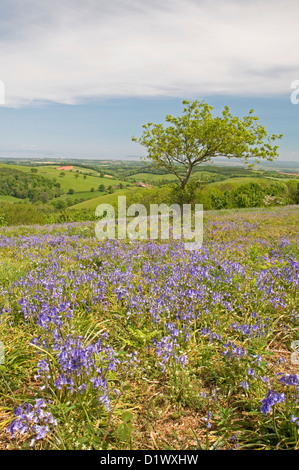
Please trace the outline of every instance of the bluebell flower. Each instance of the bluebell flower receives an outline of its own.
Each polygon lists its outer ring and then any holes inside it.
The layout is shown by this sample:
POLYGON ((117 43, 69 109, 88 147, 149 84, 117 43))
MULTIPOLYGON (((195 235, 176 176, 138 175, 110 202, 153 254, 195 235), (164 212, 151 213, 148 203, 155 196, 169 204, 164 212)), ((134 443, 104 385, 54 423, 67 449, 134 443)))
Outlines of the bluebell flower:
POLYGON ((7 430, 13 439, 16 433, 23 435, 27 433, 34 437, 31 441, 30 445, 33 446, 36 440, 44 439, 44 438, 50 431, 49 424, 57 427, 57 421, 49 411, 47 411, 47 403, 42 399, 36 399, 34 407, 28 403, 24 403, 23 405, 16 407, 14 413, 16 418, 12 421, 7 430))
POLYGON ((212 426, 212 424, 210 420, 211 420, 212 414, 211 412, 208 412, 207 417, 203 417, 202 420, 206 422, 206 426, 209 430, 212 426))
POLYGON ((292 413, 290 421, 292 423, 296 423, 297 426, 299 426, 299 417, 295 417, 292 413))
POLYGON ((261 412, 266 415, 267 414, 271 411, 272 407, 277 403, 281 403, 285 401, 285 395, 284 393, 280 393, 280 394, 270 389, 265 399, 261 400, 262 403, 262 407, 260 409, 261 412))

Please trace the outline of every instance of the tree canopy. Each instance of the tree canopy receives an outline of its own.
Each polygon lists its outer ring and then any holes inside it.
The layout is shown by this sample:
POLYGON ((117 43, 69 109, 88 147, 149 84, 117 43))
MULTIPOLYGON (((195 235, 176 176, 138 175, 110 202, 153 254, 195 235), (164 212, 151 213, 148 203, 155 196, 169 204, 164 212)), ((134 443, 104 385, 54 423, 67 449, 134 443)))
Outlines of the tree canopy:
POLYGON ((132 140, 146 147, 150 159, 159 167, 164 167, 171 173, 177 176, 183 190, 187 183, 195 166, 210 161, 216 157, 238 158, 243 160, 245 164, 250 164, 253 158, 255 163, 260 163, 261 158, 271 161, 278 156, 278 145, 273 144, 276 140, 282 138, 282 135, 269 135, 263 125, 259 124, 259 118, 254 115, 254 110, 250 110, 248 116, 241 118, 232 115, 228 107, 224 107, 221 116, 213 117, 211 112, 213 108, 204 101, 192 101, 183 100, 184 106, 182 116, 174 117, 170 115, 166 116, 166 125, 149 123, 143 125, 144 130, 141 138, 132 137, 132 140))
POLYGON ((35 202, 40 201, 44 203, 61 195, 62 191, 60 187, 60 184, 50 179, 37 174, 35 172, 27 173, 11 168, 0 167, 0 195, 11 196, 22 199, 27 199, 31 202, 35 202))

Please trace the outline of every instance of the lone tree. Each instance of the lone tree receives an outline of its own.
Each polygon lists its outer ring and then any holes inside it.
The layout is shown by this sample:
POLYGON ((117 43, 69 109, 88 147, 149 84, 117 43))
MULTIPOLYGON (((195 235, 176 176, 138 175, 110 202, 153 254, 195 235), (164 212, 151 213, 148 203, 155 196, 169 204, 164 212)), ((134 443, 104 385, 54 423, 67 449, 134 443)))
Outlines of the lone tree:
POLYGON ((142 126, 144 130, 141 138, 132 137, 132 140, 139 143, 147 148, 149 158, 159 167, 163 167, 176 176, 180 181, 182 190, 184 189, 194 168, 202 163, 210 161, 216 157, 223 156, 229 158, 238 158, 243 159, 245 164, 250 163, 250 159, 254 158, 256 163, 260 163, 261 158, 271 161, 278 156, 278 146, 273 144, 276 139, 280 139, 284 135, 275 135, 269 136, 264 127, 258 123, 259 118, 253 115, 254 110, 250 110, 249 115, 241 119, 231 114, 226 105, 220 117, 213 117, 211 111, 213 107, 204 102, 183 100, 184 107, 182 117, 166 116, 167 125, 149 123, 142 126))

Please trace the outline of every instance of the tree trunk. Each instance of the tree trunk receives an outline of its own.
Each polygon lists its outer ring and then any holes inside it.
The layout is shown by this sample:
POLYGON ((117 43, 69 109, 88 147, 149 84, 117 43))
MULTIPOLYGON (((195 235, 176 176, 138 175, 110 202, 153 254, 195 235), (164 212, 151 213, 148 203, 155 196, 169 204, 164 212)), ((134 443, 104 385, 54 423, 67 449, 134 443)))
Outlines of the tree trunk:
POLYGON ((193 165, 190 165, 186 173, 185 177, 181 183, 181 189, 184 189, 189 179, 193 169, 193 165))

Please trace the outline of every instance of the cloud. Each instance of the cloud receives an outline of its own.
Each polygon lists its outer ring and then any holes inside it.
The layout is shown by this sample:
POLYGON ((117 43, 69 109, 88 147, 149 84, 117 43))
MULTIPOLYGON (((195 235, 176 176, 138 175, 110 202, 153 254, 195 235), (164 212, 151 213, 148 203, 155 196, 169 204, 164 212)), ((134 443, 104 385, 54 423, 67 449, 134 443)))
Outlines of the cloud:
POLYGON ((299 5, 298 0, 224 0, 205 1, 197 0, 167 0, 163 2, 138 0, 83 0, 2 0, 0 10, 0 41, 1 79, 6 85, 6 106, 19 106, 47 102, 74 104, 97 98, 137 96, 142 97, 160 96, 183 97, 199 97, 211 94, 222 94, 240 96, 267 96, 289 94, 291 82, 299 77, 298 50, 297 52, 299 5))

